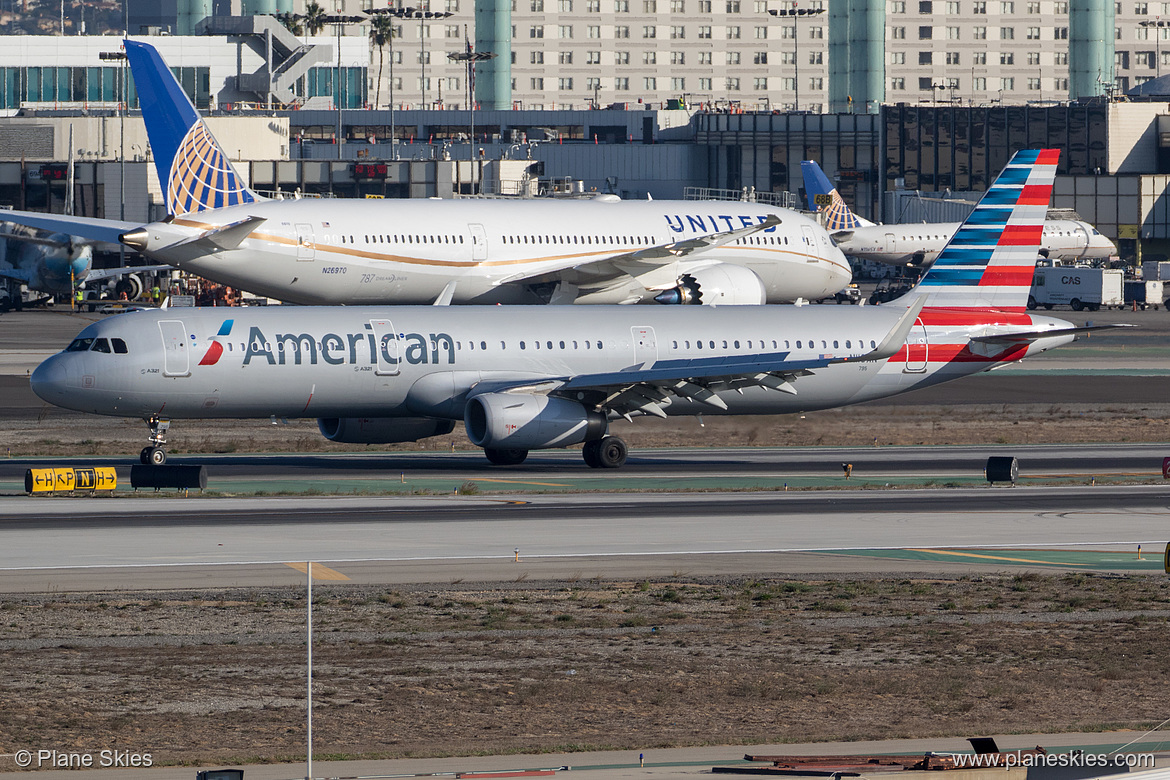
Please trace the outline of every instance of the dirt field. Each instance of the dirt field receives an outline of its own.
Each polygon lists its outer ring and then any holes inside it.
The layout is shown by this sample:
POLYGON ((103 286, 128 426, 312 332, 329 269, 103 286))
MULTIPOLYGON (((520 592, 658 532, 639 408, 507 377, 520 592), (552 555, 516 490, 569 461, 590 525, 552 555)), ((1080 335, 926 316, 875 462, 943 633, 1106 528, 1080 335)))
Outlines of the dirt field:
MULTIPOLYGON (((1162 577, 1072 575, 860 580, 692 579, 681 573, 667 582, 594 582, 585 571, 574 581, 483 586, 464 584, 396 589, 320 586, 315 591, 315 739, 317 758, 422 756, 950 735, 1144 726, 1164 719, 1170 676, 1164 657, 1170 584, 1162 577)), ((0 743, 11 749, 95 750, 108 747, 151 752, 157 763, 292 760, 304 753, 304 593, 292 590, 3 597, 3 614, 0 743)))
MULTIPOLYGON (((713 416, 669 419, 641 418, 631 424, 621 420, 610 426, 613 433, 626 439, 631 448, 681 446, 841 446, 938 444, 1009 444, 1170 441, 1170 403, 1126 403, 1120 400, 1105 404, 1035 404, 861 406, 796 415, 724 418, 713 416)), ((257 420, 223 421, 175 421, 170 438, 169 453, 412 451, 416 450, 473 450, 460 424, 452 434, 409 444, 373 445, 332 444, 320 435, 315 420, 294 420, 277 425, 257 420)), ((41 416, 29 415, 3 420, 4 449, 13 456, 95 455, 135 455, 146 443, 146 426, 141 421, 103 418, 50 409, 41 416)))

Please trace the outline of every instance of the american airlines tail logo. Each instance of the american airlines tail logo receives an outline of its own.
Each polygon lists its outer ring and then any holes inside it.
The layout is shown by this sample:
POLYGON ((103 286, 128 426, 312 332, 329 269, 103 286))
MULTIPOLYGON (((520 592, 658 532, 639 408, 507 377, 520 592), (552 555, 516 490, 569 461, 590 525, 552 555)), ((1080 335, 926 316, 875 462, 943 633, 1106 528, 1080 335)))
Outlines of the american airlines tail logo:
MULTIPOLYGON (((199 366, 210 365, 215 365, 223 354, 223 345, 217 340, 213 340, 207 352, 199 362, 199 366)), ((216 335, 216 339, 230 335, 234 322, 233 318, 224 321, 216 335)))
POLYGON ((177 150, 171 166, 167 190, 167 207, 171 214, 182 214, 254 202, 256 198, 241 182, 226 156, 201 121, 196 121, 187 132, 177 150))

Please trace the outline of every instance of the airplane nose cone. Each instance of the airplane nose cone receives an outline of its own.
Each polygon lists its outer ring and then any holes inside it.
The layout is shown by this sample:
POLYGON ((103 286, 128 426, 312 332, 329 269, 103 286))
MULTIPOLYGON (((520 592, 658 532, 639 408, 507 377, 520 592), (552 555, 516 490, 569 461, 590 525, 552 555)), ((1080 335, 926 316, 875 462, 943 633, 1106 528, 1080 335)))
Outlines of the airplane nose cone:
POLYGON ((69 393, 68 380, 68 371, 61 356, 53 356, 41 363, 33 372, 30 378, 31 389, 38 397, 47 402, 57 405, 61 405, 61 400, 69 393))

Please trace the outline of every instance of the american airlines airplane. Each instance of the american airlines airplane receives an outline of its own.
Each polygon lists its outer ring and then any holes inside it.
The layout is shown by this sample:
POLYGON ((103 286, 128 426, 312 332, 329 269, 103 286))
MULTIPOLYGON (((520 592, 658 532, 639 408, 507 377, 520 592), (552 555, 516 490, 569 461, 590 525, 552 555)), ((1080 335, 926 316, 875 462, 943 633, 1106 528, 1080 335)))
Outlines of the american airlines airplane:
POLYGON ((48 403, 89 413, 147 419, 152 443, 140 453, 145 463, 165 462, 164 435, 173 419, 315 417, 325 438, 346 443, 404 442, 447 433, 461 420, 469 438, 494 464, 519 464, 531 450, 584 444, 583 457, 590 467, 618 468, 626 461, 626 444, 608 433, 609 421, 644 415, 773 414, 830 408, 885 397, 980 372, 1071 342, 1080 329, 1061 319, 1025 312, 1041 229, 1059 156, 1058 149, 1018 152, 915 290, 880 307, 592 307, 556 307, 534 318, 521 307, 338 307, 152 310, 129 313, 89 326, 62 352, 44 361, 31 376, 32 390, 48 403))
MULTIPOLYGON (((926 267, 933 263, 961 223, 914 223, 879 225, 860 218, 852 212, 815 161, 803 161, 801 165, 810 211, 825 210, 825 225, 837 247, 849 256, 895 265, 926 267)), ((1084 221, 1063 219, 1049 220, 1045 219, 1038 253, 1044 257, 1056 260, 1077 261, 1103 259, 1116 255, 1116 247, 1092 225, 1084 221)))
POLYGON ((743 201, 624 201, 608 195, 586 200, 264 200, 246 187, 155 49, 144 43, 126 41, 126 50, 140 99, 170 219, 148 225, 14 212, 5 217, 27 225, 125 244, 160 263, 167 263, 215 281, 288 302, 304 304, 541 303, 634 303, 638 302, 752 304, 820 299, 845 287, 852 277, 848 263, 817 221, 795 212, 743 201))

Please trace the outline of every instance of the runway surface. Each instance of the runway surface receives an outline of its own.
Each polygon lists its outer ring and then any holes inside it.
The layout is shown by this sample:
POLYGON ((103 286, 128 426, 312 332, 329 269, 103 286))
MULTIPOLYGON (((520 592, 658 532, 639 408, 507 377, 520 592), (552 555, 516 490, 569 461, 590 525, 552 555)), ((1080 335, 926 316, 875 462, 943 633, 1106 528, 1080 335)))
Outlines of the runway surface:
POLYGON ((1170 523, 1170 498, 1165 487, 1123 486, 780 493, 619 495, 435 498, 292 498, 146 501, 139 499, 9 500, 0 505, 0 588, 15 589, 48 579, 62 584, 61 572, 109 587, 178 587, 180 582, 233 581, 273 566, 277 582, 289 582, 287 563, 311 560, 325 564, 343 579, 379 581, 516 578, 538 564, 542 576, 644 576, 647 567, 729 574, 786 570, 774 557, 780 554, 862 552, 827 570, 931 570, 938 561, 916 553, 904 561, 891 550, 978 550, 940 564, 999 570, 1040 564, 1082 568, 1080 559, 1048 564, 1033 555, 1003 553, 1007 549, 1104 550, 1105 561, 1131 562, 1138 543, 1147 550, 1145 568, 1158 570, 1170 523))

